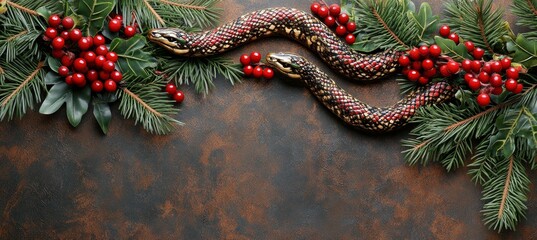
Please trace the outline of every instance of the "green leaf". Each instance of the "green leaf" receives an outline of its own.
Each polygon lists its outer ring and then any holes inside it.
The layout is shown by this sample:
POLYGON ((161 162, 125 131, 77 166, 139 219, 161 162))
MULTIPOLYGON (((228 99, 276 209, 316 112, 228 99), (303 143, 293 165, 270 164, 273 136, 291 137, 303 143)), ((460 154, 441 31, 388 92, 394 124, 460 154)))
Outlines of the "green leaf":
POLYGON ((82 89, 77 89, 72 91, 72 95, 66 100, 66 109, 67 117, 70 123, 73 127, 77 127, 81 120, 83 116, 88 110, 89 104, 91 97, 91 90, 89 86, 82 89))
POLYGON ((449 39, 445 39, 439 36, 436 36, 435 39, 436 44, 440 46, 444 54, 445 54, 457 60, 462 60, 470 58, 470 57, 464 44, 462 44, 456 45, 454 41, 449 39))
POLYGON ((39 110, 41 114, 49 115, 54 113, 65 103, 68 98, 71 98, 72 92, 71 87, 64 83, 58 83, 49 90, 46 98, 43 102, 39 110))
POLYGON ((496 128, 498 129, 498 133, 491 138, 491 142, 489 150, 489 154, 496 155, 506 158, 512 156, 516 148, 515 143, 515 138, 519 136, 520 128, 520 121, 523 113, 523 109, 512 109, 503 114, 499 116, 496 121, 496 128))
POLYGON ((126 39, 117 38, 113 40, 110 46, 110 51, 113 51, 117 53, 119 57, 118 62, 119 67, 123 73, 128 73, 130 74, 144 77, 148 77, 147 68, 154 68, 157 66, 157 62, 155 58, 148 52, 143 50, 144 46, 146 46, 146 38, 141 35, 136 35, 130 39, 126 39))
POLYGON ((101 129, 104 134, 107 134, 109 129, 109 124, 112 118, 112 115, 109 104, 105 102, 94 102, 93 105, 93 113, 101 129))
POLYGON ((63 78, 54 72, 50 71, 46 74, 45 79, 45 84, 48 85, 56 85, 56 84, 64 82, 62 79, 63 78))
POLYGON ((47 56, 47 64, 51 69, 53 71, 56 73, 58 73, 58 70, 61 65, 62 67, 61 61, 51 56, 47 56))
POLYGON ((35 11, 46 20, 48 20, 48 19, 52 13, 50 12, 52 11, 48 10, 45 6, 43 6, 39 8, 35 11))
POLYGON ((439 19, 438 16, 432 14, 432 10, 431 6, 427 3, 422 3, 418 13, 412 12, 407 12, 409 18, 415 22, 417 27, 420 31, 418 37, 423 41, 427 36, 431 36, 436 32, 439 19))
POLYGON ((513 62, 517 62, 523 64, 527 68, 531 68, 537 66, 537 41, 531 41, 527 39, 522 35, 519 34, 515 41, 511 41, 507 48, 510 50, 514 50, 513 62))
POLYGON ((98 33, 102 28, 107 16, 110 14, 113 9, 115 4, 115 0, 80 0, 78 7, 78 14, 85 16, 87 21, 85 25, 83 30, 88 36, 92 36, 98 33))

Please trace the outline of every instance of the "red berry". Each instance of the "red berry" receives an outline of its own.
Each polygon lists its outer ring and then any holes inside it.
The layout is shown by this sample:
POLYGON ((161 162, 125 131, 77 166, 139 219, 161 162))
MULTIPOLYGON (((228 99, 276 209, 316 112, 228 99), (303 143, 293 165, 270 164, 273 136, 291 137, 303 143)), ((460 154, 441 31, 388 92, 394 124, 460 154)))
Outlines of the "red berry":
POLYGON ((115 69, 115 65, 113 61, 108 60, 105 62, 104 63, 102 67, 103 70, 109 72, 113 71, 115 69))
POLYGON ((471 67, 472 71, 476 73, 480 72, 481 68, 481 66, 482 66, 480 61, 478 60, 474 60, 473 62, 472 60, 471 67))
POLYGON ((177 89, 177 88, 174 84, 170 83, 169 82, 166 86, 166 88, 165 88, 167 93, 170 95, 174 95, 176 93, 177 89))
POLYGON ((346 33, 347 35, 347 30, 345 26, 343 25, 339 25, 338 28, 337 26, 335 31, 337 36, 341 36, 340 37, 345 35, 346 33))
POLYGON ((93 51, 90 51, 86 52, 83 56, 87 63, 93 63, 95 60, 97 56, 93 51))
POLYGON ((423 76, 427 78, 431 78, 435 76, 437 74, 437 70, 436 68, 432 68, 423 72, 423 76))
POLYGON ((52 51, 52 56, 57 59, 59 59, 63 57, 64 53, 65 52, 61 49, 55 49, 53 50, 52 51))
POLYGON ((522 92, 523 90, 523 85, 519 83, 518 85, 517 83, 517 87, 513 92, 514 94, 518 94, 522 92))
POLYGON ((92 42, 87 38, 89 37, 82 37, 78 42, 78 46, 81 50, 85 51, 91 48, 92 46, 92 42))
POLYGON ((320 6, 317 13, 319 17, 323 18, 323 19, 327 17, 329 14, 329 9, 325 6, 320 6))
POLYGON ((447 77, 451 76, 451 74, 449 70, 448 71, 448 66, 446 65, 442 65, 440 68, 440 73, 443 77, 447 77))
POLYGON ((500 73, 502 70, 502 64, 500 62, 496 61, 492 61, 491 64, 491 69, 493 72, 500 73))
POLYGON ((475 75, 471 73, 467 73, 464 75, 464 79, 467 83, 471 81, 471 80, 475 78, 475 75))
POLYGON ((65 78, 65 83, 68 85, 73 85, 72 75, 70 75, 65 78))
POLYGON ((419 50, 416 48, 414 48, 410 50, 408 54, 409 54, 410 59, 415 60, 420 60, 421 56, 419 50))
POLYGON ((501 87, 494 87, 492 91, 490 92, 495 95, 499 95, 503 92, 503 88, 501 87))
POLYGON ((86 82, 85 76, 83 74, 79 73, 76 73, 72 75, 72 80, 73 84, 79 87, 81 87, 85 86, 86 82))
POLYGON ((61 58, 61 62, 63 66, 71 67, 70 66, 72 65, 74 61, 74 57, 72 57, 69 55, 65 55, 61 58))
POLYGON ((476 91, 481 87, 481 83, 478 79, 474 78, 472 78, 468 83, 469 88, 474 91, 476 91))
POLYGON ((498 87, 502 86, 503 82, 501 75, 500 75, 496 73, 492 74, 489 80, 490 81, 490 85, 494 87, 498 87))
POLYGON ((90 81, 91 82, 95 81, 99 79, 99 75, 97 71, 92 69, 93 70, 89 70, 86 74, 86 79, 90 81))
POLYGON ((425 85, 428 83, 429 83, 429 79, 423 76, 419 78, 418 81, 420 84, 425 85))
POLYGON ((60 66, 58 69, 58 74, 63 77, 67 77, 69 74, 69 68, 66 66, 60 66))
POLYGON ((341 13, 338 17, 338 22, 343 25, 345 25, 349 20, 349 18, 348 14, 344 13, 341 13))
POLYGON ((118 20, 123 21, 123 18, 121 14, 118 14, 114 16, 113 19, 117 19, 118 20))
POLYGON ((117 71, 112 71, 110 74, 110 78, 116 82, 120 82, 121 81, 123 76, 121 72, 117 71))
POLYGON ((274 71, 270 68, 268 67, 264 69, 263 72, 263 78, 268 79, 272 79, 274 76, 274 71))
POLYGON ((336 19, 332 16, 327 16, 324 20, 324 22, 327 26, 331 28, 331 27, 335 26, 336 22, 336 19))
POLYGON ((398 62, 402 67, 406 67, 410 65, 410 59, 409 57, 405 55, 401 55, 398 60, 398 62))
POLYGON ((249 55, 245 54, 243 54, 242 56, 241 54, 240 61, 243 66, 250 65, 251 62, 250 57, 249 55))
POLYGON ((69 37, 71 41, 75 42, 79 40, 83 37, 83 35, 80 29, 75 28, 73 29, 69 32, 69 37))
POLYGON ((104 84, 104 89, 109 92, 113 92, 117 90, 117 86, 116 82, 115 82, 112 80, 106 80, 104 84))
POLYGON ((434 62, 430 59, 426 59, 422 61, 422 68, 427 71, 428 70, 432 69, 433 67, 434 69, 434 62))
POLYGON ((355 43, 356 39, 356 37, 351 33, 350 33, 346 36, 345 40, 347 44, 351 45, 355 43))
POLYGON ((419 48, 419 52, 422 57, 427 57, 429 54, 429 47, 424 45, 420 47, 419 48))
POLYGON ((62 49, 65 45, 65 39, 61 37, 55 37, 52 42, 51 44, 54 49, 62 49))
POLYGON ((508 57, 506 57, 502 59, 501 60, 502 69, 506 70, 507 69, 510 67, 511 67, 511 63, 512 63, 511 59, 508 57))
POLYGON ((255 52, 255 51, 250 54, 250 59, 252 64, 259 63, 261 60, 262 56, 259 52, 255 52))
POLYGON ((261 78, 263 75, 263 68, 260 66, 256 66, 254 69, 253 74, 254 78, 261 78))
POLYGON ((99 55, 101 56, 97 56, 94 63, 96 64, 94 65, 98 68, 102 68, 103 65, 107 60, 105 56, 99 55))
POLYGON ((316 3, 311 4, 310 8, 312 13, 314 14, 318 14, 318 11, 321 6, 320 4, 315 2, 316 3))
POLYGON ((74 18, 72 18, 68 16, 67 16, 62 19, 62 26, 66 29, 70 29, 74 27, 75 23, 73 19, 74 18))
POLYGON ((329 6, 329 9, 330 15, 334 16, 338 16, 341 12, 341 7, 337 4, 333 4, 329 6))
POLYGON ((404 67, 401 72, 403 75, 407 76, 409 71, 411 70, 411 68, 409 65, 408 67, 404 67))
POLYGON ((103 91, 104 87, 104 86, 102 82, 97 80, 97 81, 92 82, 91 87, 91 88, 93 92, 98 92, 96 93, 103 91))
POLYGON ((489 105, 490 103, 490 95, 486 93, 482 93, 478 95, 477 99, 477 103, 481 106, 483 107, 489 105))
POLYGON ((431 57, 436 58, 440 56, 442 51, 442 50, 438 45, 434 44, 429 47, 429 53, 431 57))
POLYGON ((453 61, 449 61, 447 64, 448 69, 450 73, 455 74, 459 72, 460 68, 460 66, 458 62, 453 61))
POLYGON ((178 103, 182 103, 184 100, 184 94, 181 90, 177 90, 175 94, 173 96, 174 100, 178 103))
POLYGON ((474 43, 470 41, 467 41, 464 43, 467 50, 467 51, 471 53, 472 52, 475 50, 475 45, 474 43))
POLYGON ((244 66, 243 71, 244 75, 248 77, 252 75, 254 70, 254 67, 250 65, 246 65, 248 66, 244 66))
POLYGON ((490 77, 488 73, 483 71, 479 73, 478 77, 479 81, 481 81, 483 83, 488 83, 490 79, 490 77))
POLYGON ((508 91, 512 92, 516 90, 518 84, 517 80, 513 79, 508 79, 505 83, 505 87, 508 91))
POLYGON ((126 26, 124 30, 124 35, 128 38, 129 38, 135 35, 136 33, 136 28, 135 28, 132 26, 126 26))
POLYGON ((417 70, 417 71, 421 70, 422 66, 420 65, 422 65, 421 61, 413 61, 411 65, 411 66, 413 70, 417 70))
POLYGON ((356 31, 357 27, 356 23, 354 22, 348 22, 346 25, 347 31, 352 32, 356 31))
POLYGON ((469 72, 472 71, 472 61, 468 59, 464 59, 461 64, 462 68, 465 72, 469 72))
POLYGON ((65 38, 63 39, 68 40, 70 39, 69 35, 69 31, 63 31, 60 33, 60 37, 65 38))
POLYGON ((93 37, 93 39, 94 45, 97 46, 104 45, 106 42, 106 40, 104 36, 99 34, 98 34, 93 37))
POLYGON ((484 50, 478 47, 473 51, 473 55, 474 59, 478 60, 482 59, 483 55, 484 57, 485 52, 484 50))
POLYGON ((110 73, 105 71, 100 71, 99 74, 99 79, 103 80, 101 81, 105 81, 109 79, 110 79, 110 73))
MULTIPOLYGON (((111 32, 119 32, 122 26, 122 21, 117 19, 113 19, 108 22, 108 27, 110 31, 111 32)), ((106 83, 105 84, 106 86, 106 83)))
POLYGON ((50 16, 48 20, 48 25, 53 28, 57 28, 61 23, 62 20, 60 16, 56 14, 54 14, 50 16))
POLYGON ((45 36, 49 38, 49 39, 53 39, 57 37, 58 35, 58 31, 54 28, 48 27, 50 28, 47 28, 45 32, 45 36))
POLYGON ((106 59, 115 63, 116 62, 118 61, 118 57, 117 53, 113 52, 108 52, 106 55, 106 59))
POLYGON ((446 38, 449 37, 449 36, 451 32, 450 27, 446 25, 444 25, 439 29, 439 33, 442 37, 446 38))
POLYGON ((77 58, 77 60, 76 58, 73 64, 74 69, 79 72, 85 71, 83 70, 87 67, 87 63, 85 59, 81 58, 77 58))
POLYGON ((419 72, 415 70, 410 70, 407 75, 407 78, 411 81, 415 81, 419 80, 419 79, 421 76, 419 72))
POLYGON ((515 80, 519 79, 519 70, 513 67, 511 67, 506 70, 507 79, 508 78, 515 79, 515 80))
POLYGON ((98 55, 106 55, 108 53, 108 49, 105 45, 101 45, 96 48, 95 49, 95 53, 98 55))
POLYGON ((452 33, 447 37, 451 40, 455 42, 455 44, 457 44, 458 45, 460 41, 460 39, 458 35, 459 34, 453 33, 452 33))
POLYGON ((481 72, 482 71, 486 72, 490 74, 494 73, 492 71, 492 67, 490 63, 491 62, 485 62, 481 68, 481 72))

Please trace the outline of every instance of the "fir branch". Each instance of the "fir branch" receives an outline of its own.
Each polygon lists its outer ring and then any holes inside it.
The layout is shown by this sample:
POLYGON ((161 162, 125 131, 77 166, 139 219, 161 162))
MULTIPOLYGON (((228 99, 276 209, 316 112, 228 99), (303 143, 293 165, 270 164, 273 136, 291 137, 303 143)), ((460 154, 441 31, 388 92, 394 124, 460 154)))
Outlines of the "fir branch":
POLYGON ((498 219, 500 219, 503 217, 505 208, 506 201, 509 194, 509 188, 511 184, 511 177, 512 175, 514 158, 510 156, 509 161, 509 165, 507 173, 507 176, 505 181, 504 188, 501 201, 500 206, 498 210, 498 219))
POLYGON ((164 26, 165 24, 164 20, 162 18, 151 5, 148 1, 149 0, 143 0, 144 5, 145 5, 150 12, 157 20, 160 24, 164 26))
POLYGON ((374 7, 375 6, 370 6, 370 9, 374 16, 386 31, 387 32, 391 35, 392 38, 396 41, 402 46, 407 49, 409 49, 408 45, 405 44, 395 33, 387 24, 382 18, 378 12, 374 7))
POLYGON ((198 6, 191 4, 177 3, 172 1, 164 0, 158 0, 161 2, 165 4, 177 7, 186 8, 191 9, 204 10, 208 7, 205 6, 198 6))
POLYGON ((462 120, 454 123, 451 125, 447 126, 444 130, 445 132, 449 132, 462 126, 468 123, 476 120, 486 115, 491 113, 513 105, 513 104, 517 102, 516 100, 510 100, 512 101, 505 102, 489 108, 486 110, 462 120))
POLYGON ((472 181, 477 184, 481 184, 482 185, 489 181, 494 174, 495 169, 497 161, 496 158, 492 157, 487 153, 490 143, 490 139, 485 137, 481 141, 476 148, 470 164, 468 164, 468 168, 469 168, 468 172, 472 177, 472 181))
POLYGON ((527 38, 531 40, 537 40, 537 33, 535 32, 537 29, 537 7, 532 0, 514 0, 512 6, 512 10, 513 14, 517 16, 517 25, 526 27, 533 30, 522 34, 527 38))
POLYGON ((9 6, 11 6, 20 10, 31 15, 37 16, 38 18, 39 14, 37 13, 38 12, 31 9, 27 8, 12 1, 10 1, 8 0, 7 2, 9 6))

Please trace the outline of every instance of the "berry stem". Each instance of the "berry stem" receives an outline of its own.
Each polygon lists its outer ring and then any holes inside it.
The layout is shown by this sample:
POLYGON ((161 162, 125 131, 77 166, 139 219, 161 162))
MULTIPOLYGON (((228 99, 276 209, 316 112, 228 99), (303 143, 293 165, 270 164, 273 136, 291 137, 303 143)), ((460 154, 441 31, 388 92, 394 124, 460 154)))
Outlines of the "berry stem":
POLYGON ((5 40, 8 42, 9 42, 19 37, 28 33, 28 31, 26 30, 25 30, 21 31, 21 32, 10 37, 5 40))

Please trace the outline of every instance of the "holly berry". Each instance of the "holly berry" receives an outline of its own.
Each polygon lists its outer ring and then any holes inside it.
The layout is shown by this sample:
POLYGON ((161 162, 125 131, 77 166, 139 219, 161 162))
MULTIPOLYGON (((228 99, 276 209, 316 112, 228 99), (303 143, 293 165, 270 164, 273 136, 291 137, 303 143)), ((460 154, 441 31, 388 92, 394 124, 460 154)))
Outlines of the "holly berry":
POLYGON ((244 66, 243 71, 244 75, 248 77, 252 75, 254 70, 254 67, 250 65, 246 65, 248 66, 244 66))
POLYGON ((93 63, 95 60, 97 56, 93 51, 90 51, 86 52, 83 56, 87 63, 93 63))
POLYGON ((337 26, 335 31, 337 36, 345 36, 343 35, 347 34, 347 30, 345 26, 343 25, 339 25, 338 28, 337 26))
POLYGON ((73 29, 69 32, 69 37, 71 41, 75 42, 79 40, 83 37, 83 35, 80 29, 75 28, 73 29))
POLYGON ((345 37, 345 39, 346 43, 350 45, 354 44, 356 40, 356 37, 351 33, 349 34, 345 37))
POLYGON ((106 59, 115 63, 116 61, 117 63, 118 57, 117 53, 113 52, 108 52, 106 55, 106 59))
POLYGON ((66 40, 70 39, 69 38, 69 31, 62 31, 59 36, 65 39, 66 40))
POLYGON ((426 59, 422 61, 422 68, 425 70, 429 70, 433 68, 434 66, 434 62, 430 59, 426 59))
POLYGON ((405 55, 401 55, 398 60, 399 64, 403 67, 406 67, 410 65, 410 59, 409 57, 405 55))
POLYGON ((165 86, 167 87, 165 88, 167 93, 170 95, 172 95, 176 93, 177 89, 177 88, 174 84, 170 83, 169 83, 165 86))
POLYGON ((472 71, 477 73, 478 72, 481 70, 482 65, 480 61, 478 60, 474 60, 473 62, 472 60, 471 67, 472 71))
POLYGON ((490 95, 486 93, 482 93, 478 95, 477 100, 478 105, 482 106, 483 107, 484 107, 490 104, 490 95))
POLYGON ((464 43, 466 48, 468 52, 473 52, 475 49, 475 45, 474 43, 470 41, 467 41, 464 43))
POLYGON ((472 78, 468 83, 469 88, 474 91, 476 91, 481 87, 481 83, 478 79, 474 78, 472 78))
POLYGON ((101 45, 96 48, 95 49, 95 53, 98 55, 106 55, 108 53, 108 49, 105 45, 101 45))
POLYGON ((422 65, 421 61, 413 61, 411 65, 412 69, 420 71, 418 70, 421 70, 422 66, 422 65))
POLYGON ((468 59, 464 59, 461 64, 462 68, 465 72, 469 72, 472 71, 472 61, 468 59))
POLYGON ((68 16, 67 16, 63 18, 61 24, 62 22, 62 26, 66 29, 70 29, 74 27, 75 23, 73 19, 74 18, 72 18, 68 16))
POLYGON ((491 64, 491 68, 492 72, 500 73, 502 71, 502 67, 503 68, 501 63, 497 61, 492 61, 491 64))
POLYGON ((105 71, 100 71, 99 74, 99 79, 103 80, 104 81, 108 80, 110 77, 110 73, 105 71))
POLYGON ((270 68, 265 68, 263 71, 263 78, 268 79, 272 79, 274 76, 274 71, 270 68))
POLYGON ((91 85, 91 90, 94 92, 98 92, 96 93, 103 91, 104 87, 103 83, 101 81, 95 80, 97 81, 93 81, 91 85))
POLYGON ((110 74, 110 79, 114 80, 115 82, 119 82, 121 81, 123 76, 121 72, 117 71, 112 71, 110 74))
POLYGON ((72 75, 70 75, 65 78, 65 83, 68 85, 73 85, 72 75))
POLYGON ((490 62, 485 62, 481 68, 481 72, 482 71, 486 72, 490 74, 493 73, 492 70, 492 68, 490 62))
POLYGON ((72 56, 68 55, 65 55, 61 58, 61 62, 63 66, 65 66, 69 67, 73 64, 74 60, 72 56))
POLYGON ((410 50, 408 54, 409 54, 410 59, 415 60, 419 60, 421 57, 421 55, 418 49, 416 48, 414 48, 410 50))
POLYGON ((336 19, 332 16, 327 16, 324 20, 324 22, 327 26, 331 28, 332 27, 336 25, 336 19))
POLYGON ((58 69, 58 74, 63 77, 67 77, 69 74, 69 68, 66 66, 60 66, 58 69))
POLYGON ((356 23, 354 22, 348 22, 346 25, 347 30, 348 32, 352 32, 356 31, 357 27, 356 23))
POLYGON ((64 55, 64 51, 61 49, 56 49, 52 50, 52 56, 57 59, 63 58, 61 57, 64 55))
POLYGON ((324 19, 325 18, 329 15, 329 9, 325 6, 320 6, 317 12, 318 16, 324 19))
POLYGON ((49 38, 49 39, 53 39, 57 37, 58 35, 58 31, 54 28, 48 27, 50 28, 47 28, 45 32, 45 36, 49 38))
POLYGON ((429 53, 431 57, 436 58, 440 56, 441 55, 441 51, 442 51, 440 47, 438 45, 434 44, 429 47, 429 53))
POLYGON ((440 68, 440 73, 443 77, 447 77, 451 76, 451 74, 449 70, 448 71, 448 66, 446 65, 442 65, 440 68))
POLYGON ((475 78, 475 75, 471 73, 467 73, 464 75, 464 79, 467 83, 471 81, 471 80, 475 78))
POLYGON ((113 92, 117 90, 117 86, 116 82, 115 82, 112 80, 106 80, 104 83, 104 89, 109 92, 113 92))
POLYGON ((507 79, 508 78, 515 79, 515 80, 519 78, 519 70, 513 67, 511 67, 506 70, 507 79))
POLYGON ((449 26, 445 25, 444 25, 439 29, 439 33, 442 37, 446 38, 450 36, 451 30, 449 26))
POLYGON ((459 72, 460 68, 460 67, 459 63, 458 63, 454 61, 449 61, 447 64, 448 70, 450 73, 455 74, 459 72))
POLYGON ((501 87, 494 87, 492 91, 490 92, 495 95, 499 95, 503 92, 503 88, 501 87))
POLYGON ((106 40, 104 36, 99 34, 93 37, 94 45, 98 46, 103 45, 106 43, 106 40))
POLYGON ((513 79, 509 79, 505 82, 505 86, 506 90, 511 91, 509 92, 514 92, 516 89, 518 84, 517 80, 513 79))
POLYGON ((348 14, 344 13, 341 13, 338 17, 338 22, 343 25, 345 25, 349 20, 349 18, 348 14))
POLYGON ((320 4, 315 2, 316 3, 311 4, 310 8, 312 13, 314 14, 318 14, 318 11, 321 6, 320 4))
POLYGON ((424 45, 420 47, 418 48, 420 49, 418 49, 421 56, 426 57, 429 55, 429 47, 428 47, 424 45))
POLYGON ((126 26, 124 30, 124 35, 128 38, 129 38, 135 35, 136 33, 136 29, 132 26, 126 26))
POLYGON ((458 35, 459 34, 453 33, 452 33, 447 37, 451 40, 455 42, 455 44, 457 44, 458 45, 460 41, 460 39, 458 35))
POLYGON ((494 87, 498 87, 502 86, 503 82, 501 75, 500 75, 496 73, 492 74, 489 81, 490 81, 490 85, 494 87))
POLYGON ((118 14, 114 16, 113 19, 117 19, 118 20, 123 21, 123 18, 121 14, 118 14))
POLYGON ((244 55, 241 55, 240 60, 241 64, 244 66, 249 65, 251 61, 250 56, 246 54, 242 54, 244 55))
POLYGON ((256 66, 253 71, 253 74, 254 78, 261 78, 263 75, 263 68, 260 66, 256 66))
MULTIPOLYGON (((109 21, 108 26, 108 27, 110 31, 116 33, 114 32, 119 32, 122 26, 122 21, 121 21, 117 19, 113 19, 109 21)), ((106 82, 105 85, 106 87, 106 82)))
POLYGON ((95 81, 99 79, 99 75, 97 71, 92 69, 90 70, 86 73, 86 79, 90 81, 91 82, 95 81))
POLYGON ((48 25, 53 28, 56 28, 61 24, 62 20, 60 16, 56 14, 54 14, 50 16, 48 20, 48 25))
POLYGON ((407 75, 407 78, 411 81, 416 81, 421 77, 420 73, 416 70, 410 70, 407 75))
POLYGON ((91 48, 92 46, 92 42, 87 38, 89 37, 82 37, 78 42, 78 44, 77 42, 79 48, 83 51, 85 51, 91 48))
POLYGON ((51 44, 54 49, 62 49, 64 47, 65 43, 65 39, 61 37, 55 37, 52 42, 51 44))
POLYGON ((77 60, 76 58, 73 64, 74 69, 79 72, 85 71, 83 70, 86 69, 87 65, 87 63, 85 59, 81 58, 77 58, 77 60))
POLYGON ((431 68, 431 69, 424 71, 423 74, 424 77, 430 78, 434 77, 437 73, 437 69, 435 68, 431 68))
POLYGON ((184 100, 184 94, 181 90, 177 90, 175 94, 173 96, 174 100, 178 103, 182 103, 184 100))
POLYGON ((105 62, 104 63, 102 67, 103 70, 107 72, 110 72, 114 70, 115 68, 115 63, 109 60, 105 62))
POLYGON ((429 81, 429 79, 423 76, 421 76, 418 80, 419 83, 423 85, 426 85, 429 81))
POLYGON ((259 63, 261 60, 262 56, 259 52, 255 52, 255 51, 250 54, 250 59, 251 63, 256 64, 254 63, 259 63))
POLYGON ((103 66, 104 62, 108 61, 107 60, 105 56, 99 55, 101 56, 97 56, 94 63, 96 64, 94 65, 98 68, 101 68, 103 66))
POLYGON ((490 79, 490 77, 488 73, 483 71, 479 73, 478 78, 480 82, 484 83, 488 83, 490 79))
POLYGON ((522 92, 523 90, 523 85, 519 83, 518 85, 517 83, 517 87, 513 92, 514 94, 518 94, 522 92))
POLYGON ((485 52, 484 50, 478 47, 476 48, 475 49, 472 54, 473 54, 474 59, 478 60, 482 59, 483 55, 484 57, 485 52))
POLYGON ((72 75, 72 80, 73 84, 79 87, 82 87, 86 84, 86 80, 84 75, 80 73, 76 73, 72 75))
POLYGON ((337 4, 333 4, 329 6, 329 9, 330 15, 334 16, 338 16, 341 12, 341 7, 337 4))
POLYGON ((502 66, 502 70, 503 68, 504 70, 509 68, 510 66, 511 68, 511 63, 512 63, 511 59, 507 57, 504 58, 500 60, 502 61, 500 61, 502 66))

